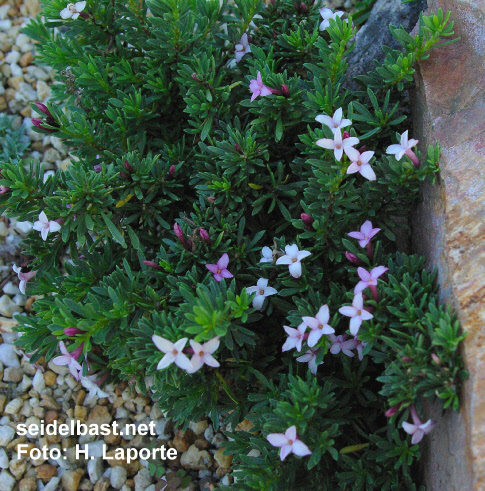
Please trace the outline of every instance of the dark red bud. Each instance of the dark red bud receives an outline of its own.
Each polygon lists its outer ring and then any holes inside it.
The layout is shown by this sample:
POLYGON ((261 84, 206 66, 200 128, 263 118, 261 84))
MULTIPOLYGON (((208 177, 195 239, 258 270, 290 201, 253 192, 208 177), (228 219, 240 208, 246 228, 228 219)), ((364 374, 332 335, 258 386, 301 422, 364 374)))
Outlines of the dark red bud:
POLYGON ((210 197, 207 197, 207 200, 212 204, 214 204, 216 200, 216 197, 212 196, 208 196, 210 197))
POLYGON ((79 12, 79 16, 84 19, 87 19, 91 16, 88 13, 84 12, 79 12))
POLYGON ((197 74, 195 73, 194 72, 191 76, 193 80, 199 83, 200 83, 200 79, 199 81, 197 74))
POLYGON ((64 330, 64 334, 68 336, 75 336, 75 335, 84 333, 85 332, 81 330, 76 328, 67 328, 64 330))
POLYGON ((133 168, 130 163, 126 160, 124 162, 124 168, 130 173, 132 173, 133 172, 133 168))
POLYGON ((342 137, 344 139, 348 138, 350 137, 350 133, 348 131, 344 131, 342 137))
POLYGON ((0 185, 0 194, 4 194, 9 191, 10 191, 10 188, 5 186, 0 185))
POLYGON ((205 229, 201 228, 199 228, 199 233, 202 240, 206 243, 210 243, 211 241, 210 237, 208 233, 205 229))
POLYGON ((311 225, 314 221, 314 220, 311 216, 306 213, 301 213, 300 217, 305 225, 311 225))
POLYGON ((171 175, 175 175, 176 169, 175 165, 173 165, 169 167, 168 173, 171 175))
POLYGON ((345 254, 346 258, 352 263, 356 265, 361 265, 362 263, 356 256, 348 251, 346 251, 345 254))
POLYGON ((122 170, 120 173, 121 177, 123 177, 125 179, 129 180, 130 178, 130 176, 124 172, 122 170))
POLYGON ((395 415, 400 409, 400 404, 399 404, 392 406, 387 412, 386 410, 385 416, 389 418, 395 415))
POLYGON ((287 85, 283 84, 281 86, 281 90, 282 94, 286 97, 289 97, 290 95, 289 89, 287 85))
POLYGON ((35 104, 39 110, 41 112, 47 116, 51 118, 52 118, 52 115, 48 109, 47 106, 42 103, 38 102, 35 102, 35 104))
POLYGON ((401 356, 401 361, 403 361, 405 363, 410 363, 414 360, 411 357, 407 356, 403 356, 402 358, 401 356))
POLYGON ((60 225, 62 225, 63 224, 65 220, 63 218, 59 218, 55 220, 54 221, 60 225))
MULTIPOLYGON (((36 118, 32 118, 31 120, 33 125, 39 128, 40 129, 50 132, 54 132, 58 131, 56 129, 48 128, 42 126, 43 120, 38 119, 36 118)), ((57 123, 51 118, 47 118, 49 119, 45 122, 51 126, 57 126, 57 123)))
POLYGON ((146 261, 146 260, 142 262, 149 267, 160 271, 164 271, 162 267, 151 261, 146 261))
POLYGON ((278 34, 276 30, 273 30, 272 33, 274 38, 278 37, 278 34))
POLYGON ((308 9, 307 5, 303 2, 301 2, 299 8, 300 13, 305 13, 309 10, 308 9))
POLYGON ((361 153, 361 154, 365 152, 366 150, 367 152, 366 146, 364 145, 362 146, 358 149, 359 153, 361 153))
POLYGON ((236 143, 234 146, 235 150, 239 153, 241 153, 241 149, 242 150, 240 145, 236 143))
POLYGON ((102 168, 101 164, 97 164, 93 166, 93 170, 96 172, 100 172, 102 169, 102 168))

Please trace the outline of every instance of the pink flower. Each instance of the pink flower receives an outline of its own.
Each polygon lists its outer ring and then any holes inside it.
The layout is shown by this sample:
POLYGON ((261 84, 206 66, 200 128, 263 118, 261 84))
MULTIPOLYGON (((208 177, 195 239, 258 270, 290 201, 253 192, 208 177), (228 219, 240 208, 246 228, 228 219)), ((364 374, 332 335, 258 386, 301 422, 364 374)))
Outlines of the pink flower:
POLYGON ((298 456, 304 456, 312 454, 308 447, 302 441, 297 438, 296 427, 292 426, 283 434, 269 434, 266 438, 272 446, 279 447, 281 448, 280 453, 281 462, 291 453, 292 453, 298 456))
POLYGON ((351 237, 359 240, 360 247, 365 247, 373 236, 374 236, 382 229, 378 228, 373 228, 372 223, 367 219, 361 227, 359 232, 354 231, 347 234, 351 237))
POLYGON ((192 369, 192 365, 187 356, 183 353, 183 349, 187 341, 187 338, 183 338, 174 343, 158 335, 153 335, 152 340, 158 349, 166 354, 160 361, 157 366, 157 370, 163 369, 174 363, 181 368, 188 371, 188 370, 192 369))
POLYGON ((19 285, 19 289, 22 294, 25 294, 25 290, 26 288, 27 282, 31 279, 36 275, 37 271, 23 272, 22 271, 22 267, 18 267, 15 263, 13 266, 13 271, 17 274, 20 281, 19 285))
POLYGON ((250 84, 249 88, 252 93, 251 102, 255 100, 259 96, 263 96, 261 97, 267 96, 272 94, 271 89, 267 87, 263 84, 260 72, 258 70, 257 79, 250 80, 250 84))
POLYGON ((391 145, 386 148, 386 153, 391 154, 395 154, 395 158, 399 161, 403 155, 407 155, 415 165, 415 166, 419 165, 419 161, 416 155, 411 149, 418 144, 419 140, 412 139, 408 141, 408 129, 401 136, 400 143, 391 145))
POLYGON ((333 344, 330 348, 330 352, 333 354, 338 354, 341 350, 347 357, 353 357, 354 355, 351 350, 355 349, 357 346, 357 342, 353 339, 347 339, 348 335, 342 335, 336 336, 331 333, 328 337, 333 344))
POLYGON ((355 342, 357 343, 356 348, 358 355, 359 360, 362 361, 363 357, 363 351, 367 344, 367 343, 364 342, 357 339, 359 338, 355 337, 354 338, 355 342))
POLYGON ((389 269, 383 266, 379 266, 374 268, 369 272, 360 266, 357 271, 361 281, 355 286, 354 290, 354 294, 356 294, 363 291, 365 288, 375 286, 377 285, 377 279, 384 273, 389 269))
POLYGON ((233 276, 227 269, 229 261, 229 257, 227 253, 224 253, 218 261, 217 264, 206 264, 207 269, 212 272, 216 281, 219 282, 224 278, 232 278, 233 276))
POLYGON ((411 441, 412 445, 418 444, 421 441, 425 434, 427 434, 432 430, 436 423, 430 419, 425 423, 423 424, 418 415, 415 407, 413 403, 410 408, 412 418, 414 425, 403 421, 402 426, 406 433, 412 435, 412 439, 411 441))
POLYGON ((250 53, 251 51, 248 40, 248 36, 246 32, 241 36, 240 43, 235 45, 235 53, 236 63, 239 63, 246 53, 250 53))
POLYGON ((81 11, 85 8, 86 4, 86 1, 82 1, 78 2, 74 3, 76 4, 70 3, 67 6, 67 7, 60 11, 60 17, 63 19, 67 19, 72 18, 73 20, 77 19, 80 15, 81 11))
POLYGON ((342 140, 342 135, 340 129, 336 129, 334 133, 334 139, 320 139, 316 141, 317 145, 325 149, 334 150, 334 155, 336 160, 340 160, 342 158, 344 150, 347 154, 347 150, 358 143, 359 143, 359 139, 355 137, 349 137, 342 140))
POLYGON ((346 153, 352 163, 351 163, 347 169, 347 174, 352 174, 357 172, 367 179, 372 181, 376 180, 376 176, 372 168, 369 163, 369 161, 375 153, 371 151, 367 151, 361 154, 359 151, 352 147, 351 147, 346 150, 346 153))
POLYGON ((287 351, 293 348, 297 348, 297 351, 301 351, 305 333, 307 326, 304 322, 299 325, 297 329, 292 328, 287 326, 283 326, 285 331, 288 335, 288 337, 282 348, 283 352, 287 351))
POLYGON ((39 215, 39 220, 34 223, 33 229, 41 232, 41 238, 45 241, 49 232, 55 232, 61 229, 61 225, 55 221, 49 221, 46 216, 43 210, 39 215))
POLYGON ((298 246, 295 244, 285 246, 285 255, 277 259, 276 265, 282 264, 289 265, 289 271, 292 277, 297 278, 301 277, 302 271, 301 264, 301 260, 312 254, 305 250, 299 251, 298 246))
POLYGON ((319 349, 310 349, 303 355, 297 358, 296 359, 297 362, 308 362, 308 367, 310 370, 312 374, 316 375, 318 366, 324 363, 322 362, 324 361, 321 362, 317 365, 315 360, 317 355, 319 351, 319 349))
POLYGON ((71 374, 75 379, 79 381, 81 377, 82 371, 82 367, 77 361, 77 359, 82 352, 82 345, 75 350, 71 353, 68 352, 66 347, 64 343, 60 340, 59 347, 62 355, 57 357, 52 360, 53 363, 58 366, 67 365, 71 374))
POLYGON ((326 115, 319 115, 315 117, 315 120, 329 127, 334 134, 337 129, 341 129, 348 126, 352 124, 351 120, 347 119, 342 119, 342 108, 338 108, 334 113, 333 117, 326 115))
POLYGON ((257 286, 247 287, 245 291, 249 294, 256 293, 256 295, 253 300, 252 304, 253 308, 258 309, 256 310, 261 310, 265 299, 268 296, 273 295, 278 293, 277 290, 271 287, 268 287, 268 280, 264 278, 260 278, 257 282, 257 286))
POLYGON ((193 366, 186 371, 190 374, 193 373, 200 369, 204 364, 208 365, 212 367, 219 367, 220 365, 215 358, 211 356, 218 348, 220 343, 220 337, 216 337, 203 344, 200 344, 192 340, 189 341, 194 353, 190 361, 193 366))
POLYGON ((303 322, 309 326, 312 330, 308 338, 308 347, 314 347, 322 336, 322 335, 327 334, 332 334, 336 332, 332 327, 328 325, 329 317, 330 317, 328 305, 322 305, 319 310, 315 317, 302 317, 303 322))
POLYGON ((357 335, 363 320, 370 320, 374 316, 363 308, 363 298, 362 293, 357 293, 354 297, 352 304, 352 306, 345 306, 339 309, 340 313, 345 316, 351 317, 350 324, 350 331, 353 336, 357 335))

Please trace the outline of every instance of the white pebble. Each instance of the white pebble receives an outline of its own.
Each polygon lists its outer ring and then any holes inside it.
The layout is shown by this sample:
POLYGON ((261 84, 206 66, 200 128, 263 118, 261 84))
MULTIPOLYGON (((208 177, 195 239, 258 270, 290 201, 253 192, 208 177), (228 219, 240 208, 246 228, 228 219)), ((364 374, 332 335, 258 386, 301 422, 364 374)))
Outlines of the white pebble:
POLYGON ((18 51, 13 50, 7 54, 4 59, 5 62, 10 64, 11 63, 17 63, 21 56, 20 52, 18 51))
POLYGON ((4 425, 0 427, 0 446, 3 447, 7 446, 13 438, 15 434, 15 430, 12 427, 4 425))
POLYGON ((23 74, 22 68, 18 65, 14 63, 12 63, 8 66, 10 67, 11 75, 12 77, 16 77, 24 75, 23 74))
MULTIPOLYGON (((37 370, 34 376, 33 381, 33 387, 36 392, 40 394, 44 391, 45 387, 45 382, 43 374, 41 370, 37 370)), ((37 399, 37 406, 33 406, 33 407, 37 407, 39 403, 37 399)))
POLYGON ((96 458, 88 460, 87 469, 88 473, 91 483, 95 484, 102 477, 103 473, 103 465, 102 460, 103 459, 99 458, 94 457, 96 458))
POLYGON ((12 299, 15 304, 20 307, 22 307, 25 305, 27 297, 24 295, 20 294, 16 294, 12 299))
POLYGON ((127 478, 127 470, 120 466, 116 466, 112 468, 112 469, 110 477, 110 485, 116 489, 120 489, 125 483, 127 478))
POLYGON ((4 293, 10 295, 15 295, 20 293, 20 292, 19 288, 16 285, 15 286, 11 280, 4 285, 3 290, 4 293))
POLYGON ((0 315, 7 317, 12 318, 15 313, 23 312, 22 311, 22 309, 17 306, 8 295, 3 295, 0 299, 0 315))
POLYGON ((26 34, 20 33, 16 36, 15 45, 21 48, 21 47, 30 42, 30 38, 26 34))
POLYGON ((20 367, 19 360, 15 352, 13 345, 4 343, 0 345, 0 363, 7 367, 20 367))
POLYGON ((24 221, 20 222, 16 222, 14 226, 15 229, 20 232, 24 234, 25 234, 29 233, 32 229, 33 227, 33 223, 29 221, 24 221))
POLYGON ((15 414, 19 411, 23 404, 23 400, 20 398, 15 398, 8 403, 4 409, 4 413, 9 414, 15 414))
POLYGON ((9 233, 10 233, 6 224, 4 223, 6 222, 1 221, 0 224, 0 236, 1 236, 5 237, 9 235, 9 233))
POLYGON ((9 461, 8 456, 6 452, 3 448, 0 448, 0 468, 3 469, 7 469, 9 466, 9 461))
POLYGON ((12 25, 12 24, 11 20, 7 19, 0 21, 0 31, 6 31, 10 29, 12 25))

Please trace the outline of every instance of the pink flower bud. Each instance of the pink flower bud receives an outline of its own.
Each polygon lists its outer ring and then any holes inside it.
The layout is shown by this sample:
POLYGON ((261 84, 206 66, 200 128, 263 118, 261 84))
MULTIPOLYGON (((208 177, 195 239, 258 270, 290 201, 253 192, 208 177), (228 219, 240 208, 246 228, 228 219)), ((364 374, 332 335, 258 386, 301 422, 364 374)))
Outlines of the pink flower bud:
POLYGON ((133 168, 130 163, 126 160, 124 162, 124 168, 130 173, 132 173, 133 172, 133 168))
POLYGON ((10 191, 10 188, 2 185, 0 185, 0 194, 4 194, 9 191, 10 191))
POLYGON ((350 138, 350 133, 348 131, 344 131, 342 137, 344 139, 350 138))
POLYGON ((120 173, 121 177, 122 177, 127 180, 131 179, 130 178, 130 176, 124 172, 122 170, 120 173))
POLYGON ((283 96, 288 97, 290 96, 290 94, 288 86, 284 84, 282 84, 281 87, 281 91, 283 95, 283 96))
POLYGON ((360 152, 358 153, 362 153, 361 154, 365 152, 367 149, 365 145, 364 145, 360 147, 358 151, 360 152))
POLYGON ((441 360, 437 354, 433 353, 431 355, 432 360, 436 365, 440 366, 441 364, 441 360))
POLYGON ((81 355, 83 350, 84 342, 82 344, 71 353, 71 356, 76 359, 81 355))
POLYGON ((314 220, 311 216, 306 213, 301 213, 300 218, 301 216, 301 219, 305 225, 311 225, 314 221, 314 220))
POLYGON ((168 173, 171 175, 175 175, 176 169, 175 165, 173 165, 169 167, 168 173))
MULTIPOLYGON (((43 126, 42 127, 43 120, 42 120, 35 118, 31 118, 32 124, 40 129, 50 132, 57 132, 57 129, 47 128, 43 126)), ((45 121, 49 124, 52 125, 56 124, 54 120, 50 120, 52 121, 45 121)))
POLYGON ((102 168, 101 164, 97 164, 93 166, 93 170, 96 172, 100 172, 102 169, 102 168))
POLYGON ((361 265, 362 263, 356 256, 348 251, 346 251, 345 254, 346 258, 352 263, 356 265, 361 265))
POLYGON ((199 81, 197 74, 195 73, 194 72, 191 76, 193 80, 199 83, 200 83, 200 79, 199 81))
POLYGON ((146 260, 142 262, 149 267, 160 271, 164 271, 162 267, 151 261, 148 261, 146 260))
POLYGON ((405 363, 410 363, 414 360, 411 357, 407 356, 403 356, 402 358, 401 356, 401 361, 403 361, 405 363))
POLYGON ((65 220, 63 218, 59 218, 53 221, 57 222, 60 226, 61 225, 63 224, 65 220))
POLYGON ((174 231, 176 236, 181 243, 185 246, 186 244, 186 240, 182 229, 179 224, 175 222, 174 225, 174 231))
POLYGON ((209 244, 211 241, 210 237, 208 233, 205 229, 201 228, 199 228, 199 233, 201 238, 204 242, 209 244))
POLYGON ((51 118, 52 118, 52 115, 48 109, 44 104, 39 102, 35 102, 35 104, 39 110, 41 112, 47 116, 51 118))
POLYGON ((241 149, 242 150, 239 144, 236 143, 234 146, 235 150, 239 153, 241 153, 241 149))
POLYGON ((71 337, 76 335, 78 334, 82 334, 85 332, 81 330, 76 328, 67 328, 64 330, 64 334, 71 337))
POLYGON ((212 204, 214 204, 216 200, 216 197, 212 196, 208 196, 210 197, 207 197, 207 200, 212 204))
POLYGON ((397 404, 397 405, 392 406, 389 410, 385 412, 385 416, 389 418, 395 415, 400 409, 401 404, 397 404))

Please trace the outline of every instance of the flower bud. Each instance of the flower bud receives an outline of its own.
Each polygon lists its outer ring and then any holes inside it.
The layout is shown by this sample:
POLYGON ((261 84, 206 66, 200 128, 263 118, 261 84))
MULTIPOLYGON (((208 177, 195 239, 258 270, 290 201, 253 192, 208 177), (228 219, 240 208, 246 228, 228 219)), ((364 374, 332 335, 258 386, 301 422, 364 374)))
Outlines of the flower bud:
POLYGON ((77 328, 67 328, 64 330, 64 334, 71 337, 76 335, 78 334, 82 334, 85 332, 77 328))
POLYGON ((76 359, 81 355, 83 350, 84 342, 82 342, 81 345, 72 352, 71 351, 71 356, 76 359))
POLYGON ((361 154, 365 152, 366 150, 367 152, 367 149, 365 145, 361 146, 358 150, 360 154, 361 152, 361 154))
POLYGON ((0 185, 0 194, 4 194, 9 191, 10 191, 10 188, 2 185, 0 185))
POLYGON ((193 80, 199 83, 200 83, 200 79, 199 81, 197 74, 194 72, 191 76, 193 80))
POLYGON ((35 118, 31 118, 32 124, 38 128, 49 132, 56 132, 57 130, 49 128, 46 128, 42 126, 43 120, 35 118))
POLYGON ((402 358, 401 356, 401 361, 403 361, 405 363, 410 363, 414 360, 411 357, 407 356, 403 356, 402 358))
POLYGON ((162 267, 151 261, 144 260, 143 263, 149 267, 155 269, 159 271, 164 271, 164 269, 162 267))
POLYGON ((440 366, 441 364, 441 360, 438 355, 437 355, 434 353, 432 353, 431 356, 432 361, 437 365, 440 366))
POLYGON ((303 2, 301 2, 299 6, 299 12, 301 13, 305 13, 309 10, 308 9, 307 5, 303 2))
POLYGON ((48 109, 44 104, 39 102, 35 102, 35 104, 41 113, 45 114, 48 117, 52 118, 52 115, 48 109))
POLYGON ((344 131, 342 137, 342 139, 346 139, 350 137, 350 133, 348 131, 344 131))
POLYGON ((284 84, 282 84, 281 87, 281 91, 283 95, 283 96, 288 97, 290 96, 290 94, 288 86, 284 84))
POLYGON ((186 244, 186 240, 182 229, 179 224, 175 222, 174 225, 174 231, 176 236, 180 242, 184 245, 186 244))
POLYGON ((130 173, 132 173, 133 172, 133 168, 130 163, 126 160, 124 162, 124 168, 130 173))
POLYGON ((102 168, 101 164, 97 164, 93 166, 93 170, 96 172, 100 172, 102 169, 102 168))
POLYGON ((206 198, 211 204, 214 204, 216 200, 216 197, 214 196, 210 196, 206 198))
POLYGON ((131 179, 130 178, 130 176, 124 172, 122 170, 120 173, 121 177, 127 180, 131 179))
POLYGON ((205 229, 201 228, 199 228, 199 232, 200 236, 203 241, 204 242, 209 244, 211 241, 210 237, 208 233, 205 229))
POLYGON ((173 176, 174 174, 175 176, 176 169, 175 165, 173 165, 169 167, 168 173, 173 176))
POLYGON ((300 218, 301 216, 301 219, 305 225, 311 225, 314 221, 314 220, 311 216, 306 213, 301 213, 300 218))
POLYGON ((234 146, 235 150, 239 153, 241 153, 241 149, 242 150, 240 145, 236 143, 234 146))
POLYGON ((402 404, 399 404, 392 406, 389 410, 385 412, 385 416, 389 418, 393 416, 400 410, 400 405, 402 404))
POLYGON ((356 256, 348 251, 346 251, 345 254, 346 258, 353 264, 357 265, 361 265, 362 263, 356 256))

